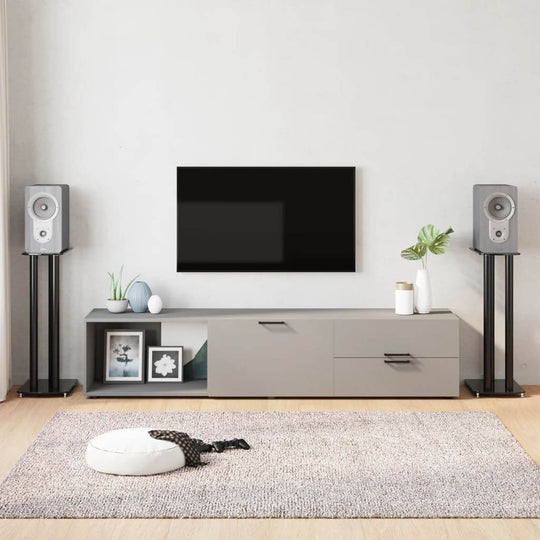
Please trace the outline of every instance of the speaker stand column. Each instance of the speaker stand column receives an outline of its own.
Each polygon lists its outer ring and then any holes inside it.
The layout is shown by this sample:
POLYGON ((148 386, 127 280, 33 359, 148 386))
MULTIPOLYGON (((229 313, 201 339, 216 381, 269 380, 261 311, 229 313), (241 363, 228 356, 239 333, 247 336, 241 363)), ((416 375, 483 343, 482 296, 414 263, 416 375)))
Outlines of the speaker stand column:
POLYGON ((29 356, 30 362, 30 371, 29 390, 36 393, 38 389, 38 255, 30 255, 29 259, 30 263, 30 303, 29 307, 30 319, 29 356))
POLYGON ((505 388, 506 392, 514 392, 513 369, 513 256, 507 254, 505 257, 505 388))
POLYGON ((484 392, 493 392, 494 388, 495 372, 495 259, 493 255, 483 255, 484 263, 484 392))
POLYGON ((30 263, 30 335, 29 339, 30 365, 30 379, 18 389, 19 397, 29 396, 38 397, 49 397, 62 396, 67 397, 77 383, 76 379, 59 379, 60 353, 60 281, 59 277, 60 269, 60 254, 48 255, 48 291, 49 295, 48 316, 48 350, 49 354, 48 363, 48 379, 38 379, 38 372, 38 255, 29 255, 30 263))
POLYGON ((60 308, 59 303, 59 255, 52 255, 48 257, 49 261, 49 373, 49 392, 58 392, 59 388, 59 312, 60 308))
POLYGON ((484 365, 484 379, 466 379, 465 384, 476 397, 485 396, 498 397, 496 396, 524 397, 525 391, 513 378, 513 256, 519 254, 500 254, 505 256, 505 379, 495 379, 495 258, 496 254, 489 254, 477 252, 483 256, 484 262, 484 365))

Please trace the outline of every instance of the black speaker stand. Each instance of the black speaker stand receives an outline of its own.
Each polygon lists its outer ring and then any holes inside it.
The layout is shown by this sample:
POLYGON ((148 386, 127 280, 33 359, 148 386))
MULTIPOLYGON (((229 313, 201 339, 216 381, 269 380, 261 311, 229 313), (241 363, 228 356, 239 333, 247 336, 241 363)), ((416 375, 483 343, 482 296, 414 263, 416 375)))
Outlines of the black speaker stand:
POLYGON ((466 379, 465 384, 476 397, 486 396, 497 397, 507 396, 512 397, 524 397, 525 391, 513 378, 513 257, 519 253, 488 254, 472 249, 483 257, 484 263, 484 379, 466 379), (505 257, 505 379, 495 379, 495 258, 498 254, 505 257))
POLYGON ((67 397, 77 384, 77 379, 59 379, 60 324, 60 255, 66 251, 58 254, 44 254, 48 259, 48 277, 49 283, 48 291, 49 295, 48 302, 48 327, 49 337, 48 379, 38 379, 38 260, 39 254, 23 254, 29 256, 30 266, 30 336, 29 340, 30 364, 30 379, 21 386, 17 392, 19 397, 67 397))

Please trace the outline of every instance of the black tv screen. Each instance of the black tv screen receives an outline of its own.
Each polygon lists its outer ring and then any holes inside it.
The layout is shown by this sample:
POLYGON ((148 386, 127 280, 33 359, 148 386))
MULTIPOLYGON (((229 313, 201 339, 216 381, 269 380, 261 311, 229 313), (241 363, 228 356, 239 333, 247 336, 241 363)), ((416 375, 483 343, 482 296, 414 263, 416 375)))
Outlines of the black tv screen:
POLYGON ((355 272, 355 167, 177 167, 177 272, 243 271, 324 272, 355 272))

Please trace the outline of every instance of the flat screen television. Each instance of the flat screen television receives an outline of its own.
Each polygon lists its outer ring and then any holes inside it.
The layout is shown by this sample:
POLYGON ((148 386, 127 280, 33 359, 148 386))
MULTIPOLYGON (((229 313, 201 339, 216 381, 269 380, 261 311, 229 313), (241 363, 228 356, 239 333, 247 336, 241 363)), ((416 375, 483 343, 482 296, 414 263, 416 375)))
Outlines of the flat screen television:
POLYGON ((355 167, 181 167, 177 167, 177 272, 256 272, 355 272, 355 167))

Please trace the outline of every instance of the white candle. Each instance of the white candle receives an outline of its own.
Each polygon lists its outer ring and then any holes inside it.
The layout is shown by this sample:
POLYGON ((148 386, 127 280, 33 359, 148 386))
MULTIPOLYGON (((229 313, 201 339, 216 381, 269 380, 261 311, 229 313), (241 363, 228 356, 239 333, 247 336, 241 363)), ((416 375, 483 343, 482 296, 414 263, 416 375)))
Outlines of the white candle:
POLYGON ((414 313, 414 296, 413 283, 409 282, 396 282, 395 299, 395 313, 399 315, 410 315, 414 313))

